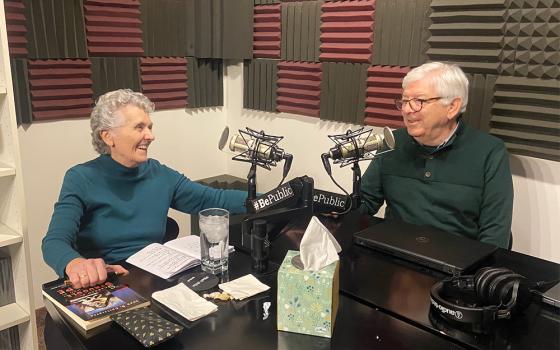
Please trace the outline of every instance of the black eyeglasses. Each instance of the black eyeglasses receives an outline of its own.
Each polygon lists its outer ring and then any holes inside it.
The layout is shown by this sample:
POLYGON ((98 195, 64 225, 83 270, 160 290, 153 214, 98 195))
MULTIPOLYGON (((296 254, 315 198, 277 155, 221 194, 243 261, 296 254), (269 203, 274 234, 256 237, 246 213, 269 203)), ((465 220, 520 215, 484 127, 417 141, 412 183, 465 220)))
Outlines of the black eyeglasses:
POLYGON ((407 99, 403 99, 397 98, 394 100, 396 108, 400 111, 401 111, 406 103, 408 103, 411 110, 415 112, 419 112, 423 107, 424 104, 442 99, 442 97, 432 97, 434 98, 422 99, 417 98, 407 99))

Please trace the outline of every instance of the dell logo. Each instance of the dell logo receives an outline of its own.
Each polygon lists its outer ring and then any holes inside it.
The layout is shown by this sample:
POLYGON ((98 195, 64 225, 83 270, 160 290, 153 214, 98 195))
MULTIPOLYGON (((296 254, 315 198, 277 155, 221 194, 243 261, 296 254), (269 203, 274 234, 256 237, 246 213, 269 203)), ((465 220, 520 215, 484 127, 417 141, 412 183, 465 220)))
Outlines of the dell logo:
POLYGON ((420 243, 429 243, 430 241, 430 239, 424 236, 420 236, 416 238, 416 241, 420 243))

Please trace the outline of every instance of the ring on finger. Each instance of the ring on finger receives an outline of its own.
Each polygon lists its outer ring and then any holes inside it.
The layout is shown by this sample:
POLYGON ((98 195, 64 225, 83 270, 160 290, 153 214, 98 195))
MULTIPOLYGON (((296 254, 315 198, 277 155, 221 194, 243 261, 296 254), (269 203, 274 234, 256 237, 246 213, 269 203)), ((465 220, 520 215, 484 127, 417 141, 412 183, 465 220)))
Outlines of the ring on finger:
POLYGON ((83 273, 79 274, 79 277, 82 278, 87 278, 88 276, 88 274, 86 273, 83 273))

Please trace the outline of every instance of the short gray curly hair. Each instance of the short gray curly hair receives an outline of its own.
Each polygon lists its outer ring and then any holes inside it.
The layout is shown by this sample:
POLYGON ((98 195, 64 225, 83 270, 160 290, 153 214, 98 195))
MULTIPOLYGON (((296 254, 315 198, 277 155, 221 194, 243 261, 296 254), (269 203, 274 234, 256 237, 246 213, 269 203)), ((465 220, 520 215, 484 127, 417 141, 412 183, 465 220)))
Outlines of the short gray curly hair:
POLYGON ((417 81, 426 79, 431 82, 437 94, 442 98, 441 102, 445 104, 450 104, 456 97, 461 98, 462 104, 459 113, 463 113, 466 109, 468 101, 469 82, 465 74, 458 65, 441 62, 429 62, 413 69, 405 76, 402 84, 404 90, 409 84, 417 81))
POLYGON ((133 91, 129 89, 121 89, 105 93, 99 97, 92 111, 90 120, 92 144, 96 152, 100 154, 110 154, 110 149, 101 138, 101 132, 105 130, 110 130, 119 126, 122 121, 115 113, 118 109, 127 105, 133 105, 143 110, 148 114, 154 111, 154 104, 146 96, 141 93, 133 91))

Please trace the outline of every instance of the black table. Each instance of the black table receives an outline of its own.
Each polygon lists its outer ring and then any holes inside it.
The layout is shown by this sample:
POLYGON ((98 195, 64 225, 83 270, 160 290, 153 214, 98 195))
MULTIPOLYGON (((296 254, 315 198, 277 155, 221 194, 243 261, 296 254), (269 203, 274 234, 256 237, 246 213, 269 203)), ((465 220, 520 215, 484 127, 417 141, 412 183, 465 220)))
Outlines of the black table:
MULTIPOLYGON (((352 244, 352 234, 368 226, 376 223, 376 219, 352 213, 341 218, 321 218, 343 247, 340 275, 340 304, 332 339, 276 331, 276 270, 288 249, 297 250, 309 218, 293 218, 283 229, 279 229, 273 243, 269 272, 256 277, 272 288, 268 291, 240 302, 216 302, 219 311, 192 323, 153 302, 151 308, 169 320, 182 324, 186 328, 179 336, 159 346, 163 349, 211 349, 216 348, 271 349, 406 349, 454 349, 463 348, 554 349, 559 347, 560 323, 558 315, 542 309, 539 303, 532 304, 523 316, 500 324, 494 335, 481 335, 459 330, 429 317, 429 287, 445 275, 418 267, 352 244), (264 302, 271 302, 268 317, 264 319, 263 306, 264 302)), ((49 313, 73 349, 142 349, 143 347, 117 325, 113 323, 101 333, 87 339, 66 322, 49 302, 45 301, 49 313)), ((534 280, 555 279, 560 275, 560 267, 556 264, 521 254, 499 250, 492 264, 510 268, 534 280)), ((148 299, 152 292, 175 285, 182 274, 170 280, 164 280, 131 266, 130 275, 119 278, 148 299)), ((239 218, 233 218, 229 241, 238 248, 230 257, 229 280, 251 273, 251 257, 244 251, 241 239, 239 218)))
MULTIPOLYGON (((376 308, 400 320, 464 346, 480 349, 560 349, 560 314, 539 302, 533 302, 525 312, 510 320, 497 322, 492 334, 482 334, 450 324, 436 315, 430 315, 430 304, 429 291, 434 283, 448 276, 442 273, 415 265, 379 252, 353 244, 353 234, 381 220, 353 212, 339 219, 320 217, 320 219, 333 234, 342 247, 340 274, 340 290, 341 294, 370 307, 376 308)), ((487 266, 505 267, 525 276, 532 282, 556 280, 560 278, 560 265, 520 253, 499 249, 490 260, 484 262, 487 266)), ((309 219, 304 216, 293 220, 283 228, 273 242, 272 261, 281 261, 288 249, 297 250, 309 219)), ((239 233, 233 231, 233 236, 239 233)))

